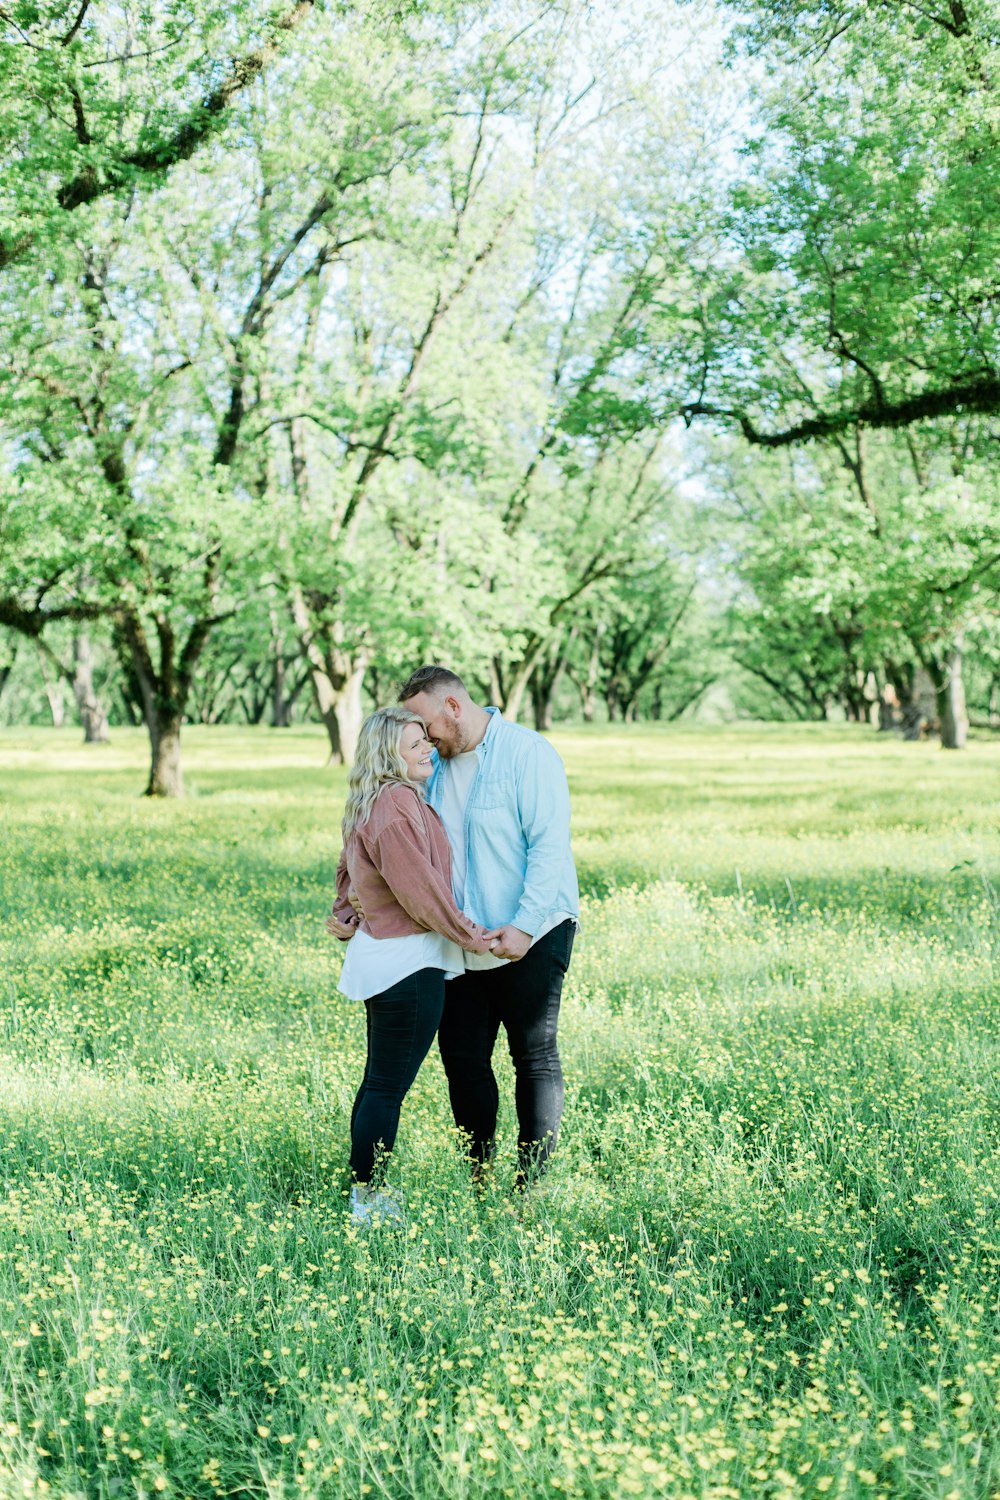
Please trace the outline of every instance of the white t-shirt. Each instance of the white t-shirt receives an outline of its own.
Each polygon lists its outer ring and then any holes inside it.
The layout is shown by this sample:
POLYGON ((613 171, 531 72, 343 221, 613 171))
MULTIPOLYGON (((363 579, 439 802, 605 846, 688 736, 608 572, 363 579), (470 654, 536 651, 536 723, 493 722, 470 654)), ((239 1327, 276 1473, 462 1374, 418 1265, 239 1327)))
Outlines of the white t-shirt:
POLYGON ((441 765, 441 794, 439 812, 444 825, 451 851, 453 893, 460 909, 464 910, 464 903, 467 872, 467 852, 464 834, 465 809, 478 768, 478 757, 476 751, 472 750, 450 758, 441 765))
POLYGON ((380 940, 358 929, 349 942, 338 986, 340 993, 353 1000, 365 1000, 381 993, 420 969, 428 967, 442 969, 446 980, 464 973, 464 954, 461 948, 442 935, 431 931, 380 940))
MULTIPOLYGON (((467 876, 467 857, 465 836, 465 810, 478 767, 477 751, 471 750, 449 758, 442 762, 439 772, 441 779, 441 790, 438 810, 445 827, 452 855, 452 884, 456 902, 463 911, 467 876)), ((498 968, 512 961, 489 953, 477 954, 461 949, 465 969, 482 970, 498 968)), ((532 938, 532 946, 542 937, 566 920, 577 920, 571 912, 557 912, 549 915, 532 938)))

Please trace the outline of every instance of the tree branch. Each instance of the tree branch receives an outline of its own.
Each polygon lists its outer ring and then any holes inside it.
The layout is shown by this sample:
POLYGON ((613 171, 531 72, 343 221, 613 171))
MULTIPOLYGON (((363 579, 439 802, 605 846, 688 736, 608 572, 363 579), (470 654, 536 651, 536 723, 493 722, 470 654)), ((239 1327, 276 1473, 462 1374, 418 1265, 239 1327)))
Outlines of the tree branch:
POLYGON ((894 401, 862 403, 855 407, 816 415, 786 428, 770 432, 761 431, 745 413, 698 401, 682 405, 678 412, 688 427, 696 417, 709 417, 737 423, 748 442, 756 446, 775 448, 833 436, 861 423, 871 428, 899 428, 962 411, 993 413, 1000 411, 1000 378, 991 371, 957 380, 950 385, 894 401))
POLYGON ((80 28, 88 10, 90 5, 90 0, 82 0, 79 10, 72 26, 68 33, 60 39, 60 45, 64 47, 68 46, 72 41, 80 28))
MULTIPOLYGON (((65 211, 72 211, 126 185, 137 173, 158 174, 191 157, 218 127, 233 98, 259 76, 279 52, 284 39, 312 12, 314 0, 299 0, 274 21, 271 39, 255 50, 233 60, 228 76, 191 109, 172 133, 146 146, 123 153, 109 164, 101 177, 90 165, 84 168, 57 190, 56 201, 65 211)), ((11 244, 0 244, 0 268, 21 253, 30 241, 22 239, 11 244)), ((63 41, 69 42, 82 21, 88 6, 83 5, 73 29, 63 41)))
POLYGON ((99 618, 108 612, 107 608, 93 602, 79 601, 44 610, 38 602, 34 606, 26 607, 13 598, 0 596, 0 624, 38 641, 43 631, 49 624, 61 620, 86 620, 99 618))

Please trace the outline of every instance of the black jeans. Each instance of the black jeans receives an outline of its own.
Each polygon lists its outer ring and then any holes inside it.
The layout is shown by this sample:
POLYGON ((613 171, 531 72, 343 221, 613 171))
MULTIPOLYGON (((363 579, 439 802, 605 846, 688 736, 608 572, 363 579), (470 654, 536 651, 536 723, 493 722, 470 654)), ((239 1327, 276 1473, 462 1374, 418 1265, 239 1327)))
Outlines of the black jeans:
POLYGON ((556 1144, 564 1100, 564 1083, 557 1045, 557 1027, 562 985, 570 960, 576 926, 569 919, 536 942, 523 959, 493 970, 471 970, 448 983, 438 1039, 456 1125, 469 1136, 472 1160, 481 1164, 493 1154, 499 1092, 490 1061, 500 1026, 504 1027, 515 1072, 515 1099, 518 1124, 518 1164, 520 1181, 543 1169, 556 1144))
POLYGON ((392 1150, 397 1134, 401 1104, 429 1050, 441 1020, 445 988, 444 972, 436 968, 423 968, 366 1002, 368 1047, 364 1075, 352 1109, 350 1166, 353 1178, 362 1184, 382 1179, 384 1156, 392 1150))

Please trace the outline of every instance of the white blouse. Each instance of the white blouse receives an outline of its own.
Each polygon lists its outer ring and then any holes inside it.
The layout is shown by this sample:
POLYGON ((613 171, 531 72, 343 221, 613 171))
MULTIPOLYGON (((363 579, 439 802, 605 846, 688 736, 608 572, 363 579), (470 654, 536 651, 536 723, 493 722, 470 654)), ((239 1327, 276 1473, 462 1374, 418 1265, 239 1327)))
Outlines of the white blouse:
POLYGON ((401 980, 426 967, 442 969, 446 980, 464 974, 465 965, 463 949, 440 934, 431 931, 392 938, 377 939, 358 929, 347 943, 347 951, 338 986, 340 993, 353 1000, 365 1000, 382 993, 401 980))

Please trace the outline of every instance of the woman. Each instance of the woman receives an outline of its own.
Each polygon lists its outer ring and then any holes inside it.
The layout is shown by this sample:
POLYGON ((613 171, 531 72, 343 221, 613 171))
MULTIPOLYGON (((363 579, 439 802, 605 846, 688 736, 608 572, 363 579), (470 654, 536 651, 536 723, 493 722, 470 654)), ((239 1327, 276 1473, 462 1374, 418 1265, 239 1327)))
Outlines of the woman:
POLYGON ((384 1159, 395 1143, 401 1104, 433 1040, 443 1012, 445 980, 464 972, 462 951, 488 953, 494 934, 473 923, 459 911, 452 894, 450 849, 441 819, 423 800, 423 786, 432 774, 431 746, 421 718, 403 707, 392 706, 376 710, 362 725, 343 821, 344 846, 336 872, 337 896, 327 926, 336 936, 351 937, 338 989, 349 998, 366 1002, 368 1042, 367 1059, 351 1118, 352 1218, 400 1217, 399 1205, 381 1188, 384 1159), (364 915, 358 919, 349 892, 364 915))

